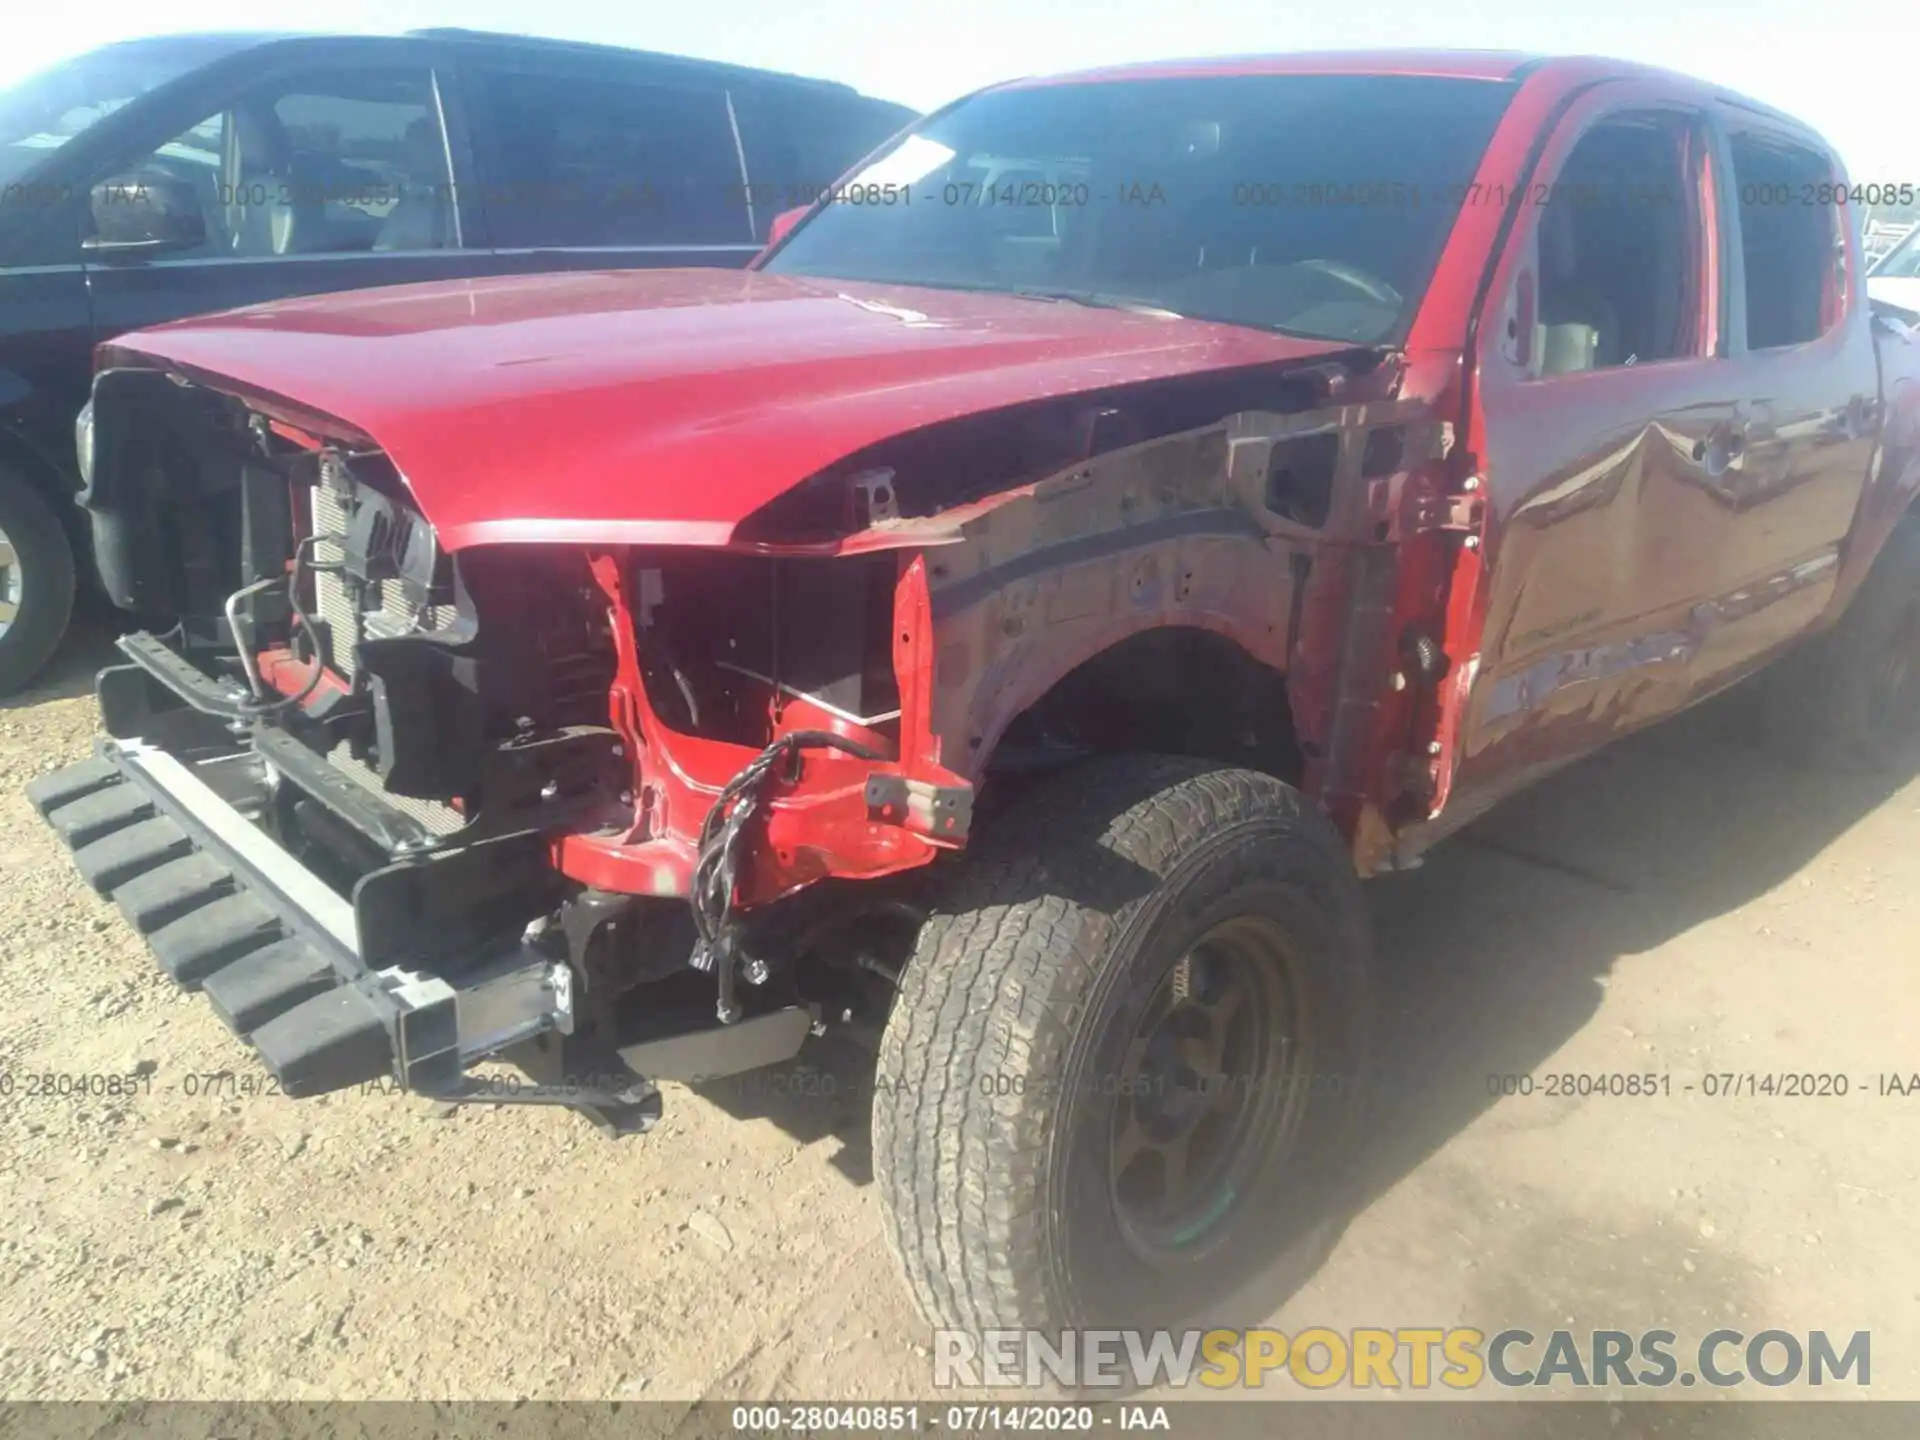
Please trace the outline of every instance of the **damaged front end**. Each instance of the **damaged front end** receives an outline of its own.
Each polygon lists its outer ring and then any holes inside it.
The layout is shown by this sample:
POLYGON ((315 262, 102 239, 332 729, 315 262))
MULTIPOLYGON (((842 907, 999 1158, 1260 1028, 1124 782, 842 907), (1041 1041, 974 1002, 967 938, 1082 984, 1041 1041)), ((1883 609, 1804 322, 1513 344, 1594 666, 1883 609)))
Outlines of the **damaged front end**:
POLYGON ((969 839, 977 799, 1018 789, 1026 775, 1105 749, 1171 749, 1259 766, 1298 782, 1357 838, 1427 816, 1437 787, 1411 756, 1441 714, 1446 554, 1440 542, 1450 430, 1436 418, 1451 370, 1356 350, 1314 361, 1195 376, 1037 403, 908 432, 843 459, 738 520, 726 545, 487 543, 449 552, 375 437, 281 401, 142 365, 105 370, 95 385, 87 495, 104 581, 123 607, 180 618, 166 634, 131 634, 98 684, 105 730, 98 759, 37 781, 32 800, 186 988, 200 989, 294 1096, 386 1078, 441 1100, 571 1104, 619 1130, 644 1129, 660 1111, 654 1081, 706 1079, 786 1059, 828 1023, 873 1030, 925 911, 919 872, 969 839), (530 1077, 507 1088, 468 1072, 498 1057, 530 1077))
POLYGON ((36 782, 32 800, 74 850, 82 871, 147 935, 173 979, 205 995, 296 1096, 387 1077, 439 1099, 554 1100, 639 1128, 658 1110, 650 1081, 718 1075, 783 1058, 872 975, 858 969, 846 986, 799 982, 798 968, 867 910, 895 929, 913 914, 894 896, 853 905, 770 906, 822 881, 871 879, 914 868, 966 839, 972 787, 931 760, 924 721, 928 657, 924 575, 906 557, 775 557, 624 547, 483 546, 448 555, 379 446, 346 426, 144 368, 105 371, 95 389, 87 495, 107 588, 123 607, 180 617, 165 634, 130 634, 98 685, 106 732, 98 759, 36 782), (501 1093, 465 1073, 495 1055, 517 1061, 536 1082, 501 1093))

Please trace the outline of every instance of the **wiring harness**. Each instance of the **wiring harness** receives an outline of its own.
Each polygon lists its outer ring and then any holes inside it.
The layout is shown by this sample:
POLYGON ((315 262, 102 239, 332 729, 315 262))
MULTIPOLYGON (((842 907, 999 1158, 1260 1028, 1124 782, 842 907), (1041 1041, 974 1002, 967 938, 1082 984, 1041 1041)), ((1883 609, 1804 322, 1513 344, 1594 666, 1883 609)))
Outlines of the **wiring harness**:
POLYGON ((884 759, 879 751, 824 730, 801 730, 782 735, 745 766, 725 785, 703 822, 690 889, 690 903, 698 939, 691 959, 694 968, 715 973, 717 988, 716 1015, 723 1024, 731 1024, 741 1016, 735 997, 735 980, 739 960, 734 905, 742 838, 766 799, 768 787, 784 762, 796 768, 803 749, 834 749, 872 762, 884 759))

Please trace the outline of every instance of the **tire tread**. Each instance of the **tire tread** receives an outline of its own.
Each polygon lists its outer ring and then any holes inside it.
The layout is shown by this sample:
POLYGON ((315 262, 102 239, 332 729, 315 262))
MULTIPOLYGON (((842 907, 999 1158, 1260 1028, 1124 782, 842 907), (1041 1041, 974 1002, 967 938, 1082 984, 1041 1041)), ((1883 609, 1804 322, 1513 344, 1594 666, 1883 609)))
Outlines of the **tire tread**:
POLYGON ((1121 919, 1144 902, 1137 883, 1123 888, 1119 867, 1096 863, 1117 854, 1162 876, 1197 844, 1241 822, 1278 820, 1323 850, 1333 874, 1352 874, 1344 846, 1330 824, 1294 789, 1271 776, 1180 757, 1128 756, 1090 762, 1039 788, 955 864, 943 902, 922 929, 882 1042, 874 1110, 875 1173, 887 1203, 887 1239, 922 1309, 934 1324, 975 1330, 1013 1325, 1060 1327, 1074 1323, 1070 1299, 1055 1292, 1045 1224, 1047 1140, 1062 1103, 1053 1093, 994 1094, 981 1083, 997 1075, 1055 1075, 1066 1066, 1082 1003, 1098 982, 1111 925, 1087 924, 1089 918, 1121 919))
POLYGON ((14 470, 0 462, 0 530, 5 532, 21 558, 25 580, 20 611, 8 633, 0 637, 0 695, 10 694, 28 684, 52 656, 67 631, 76 595, 76 569, 71 540, 42 493, 14 470))

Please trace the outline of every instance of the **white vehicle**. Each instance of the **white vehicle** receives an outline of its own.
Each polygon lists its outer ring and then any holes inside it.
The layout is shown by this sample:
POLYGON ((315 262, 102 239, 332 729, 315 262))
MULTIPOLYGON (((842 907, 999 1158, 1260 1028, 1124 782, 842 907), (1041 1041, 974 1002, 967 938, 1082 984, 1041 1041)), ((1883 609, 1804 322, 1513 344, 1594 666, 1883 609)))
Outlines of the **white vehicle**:
POLYGON ((1869 295, 1873 299, 1920 317, 1920 226, 1916 226, 1869 271, 1867 280, 1869 295))

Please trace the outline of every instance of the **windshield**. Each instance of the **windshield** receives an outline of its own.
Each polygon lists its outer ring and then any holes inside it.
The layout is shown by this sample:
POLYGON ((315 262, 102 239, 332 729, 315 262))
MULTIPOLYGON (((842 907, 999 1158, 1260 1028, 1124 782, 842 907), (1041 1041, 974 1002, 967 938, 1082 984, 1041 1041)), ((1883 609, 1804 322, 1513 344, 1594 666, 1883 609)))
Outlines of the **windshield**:
POLYGON ((1893 251, 1889 252, 1871 272, 1873 278, 1920 278, 1920 226, 1916 226, 1893 251))
POLYGON ((790 274, 1013 292, 1093 304, 1134 305, 1319 338, 1381 343, 1402 337, 1511 90, 1505 83, 1416 76, 1274 75, 1045 84, 984 92, 929 120, 839 188, 765 267, 790 274))
POLYGON ((86 53, 0 91, 0 180, 18 178, 47 156, 120 107, 148 91, 245 43, 238 37, 179 37, 112 45, 86 53))

